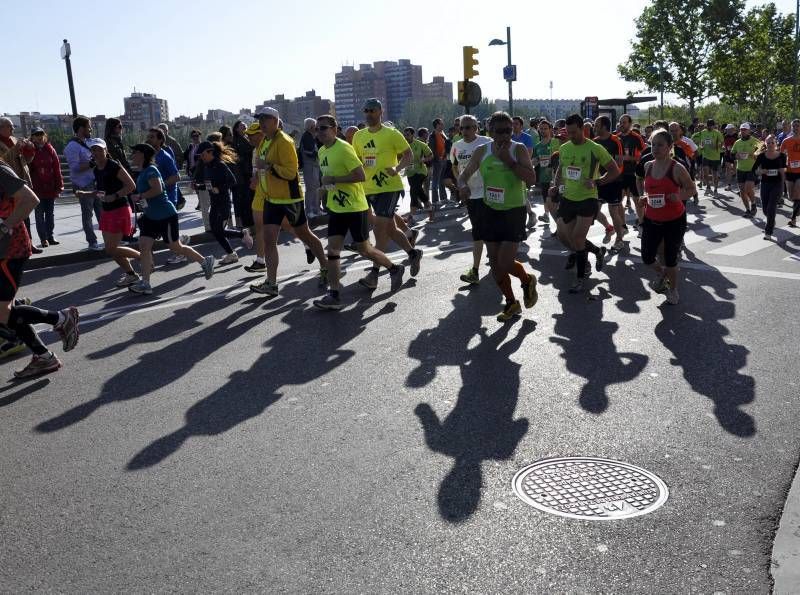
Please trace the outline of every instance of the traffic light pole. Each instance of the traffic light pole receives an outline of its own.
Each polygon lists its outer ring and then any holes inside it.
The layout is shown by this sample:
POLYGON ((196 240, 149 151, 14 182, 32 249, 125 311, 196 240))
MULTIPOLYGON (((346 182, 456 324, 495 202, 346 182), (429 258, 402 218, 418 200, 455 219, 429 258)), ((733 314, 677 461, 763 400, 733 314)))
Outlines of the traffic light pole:
MULTIPOLYGON (((512 89, 513 81, 509 79, 508 84, 509 113, 513 117, 514 113, 513 108, 513 91, 512 89)), ((509 69, 512 65, 511 52, 511 44, 510 25, 507 28, 507 55, 509 69)))

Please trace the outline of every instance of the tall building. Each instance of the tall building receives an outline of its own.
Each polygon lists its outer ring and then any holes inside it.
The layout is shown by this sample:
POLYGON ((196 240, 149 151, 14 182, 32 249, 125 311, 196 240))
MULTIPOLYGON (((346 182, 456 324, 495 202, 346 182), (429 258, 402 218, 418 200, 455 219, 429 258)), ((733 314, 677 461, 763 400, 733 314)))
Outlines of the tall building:
POLYGON ((449 101, 453 101, 453 82, 446 82, 442 76, 434 76, 432 82, 423 84, 421 97, 424 99, 441 99, 449 101))
POLYGON ((362 120, 361 109, 365 100, 373 97, 378 98, 387 109, 383 116, 388 119, 391 113, 388 109, 387 90, 386 81, 382 75, 384 69, 380 69, 381 75, 369 64, 361 64, 356 71, 353 66, 343 66, 341 72, 335 75, 334 93, 337 111, 337 119, 342 127, 353 125, 362 120))
POLYGON ((313 118, 319 115, 326 114, 334 114, 334 103, 317 95, 314 89, 306 92, 304 96, 289 100, 282 94, 276 95, 274 99, 265 101, 260 105, 256 106, 255 111, 257 113, 265 107, 271 107, 277 110, 281 115, 281 119, 286 123, 291 124, 293 128, 301 128, 305 118, 313 118))
POLYGON ((422 80, 422 66, 414 65, 407 59, 400 59, 397 63, 393 62, 375 63, 376 65, 384 64, 383 74, 386 81, 386 88, 388 107, 388 111, 391 115, 391 119, 400 120, 403 116, 404 109, 407 101, 421 96, 423 87, 422 80))
POLYGON ((160 122, 165 122, 169 120, 169 113, 167 100, 160 99, 154 94, 137 92, 133 91, 130 97, 124 98, 124 108, 125 112, 123 118, 129 129, 136 130, 146 130, 156 125, 160 122))

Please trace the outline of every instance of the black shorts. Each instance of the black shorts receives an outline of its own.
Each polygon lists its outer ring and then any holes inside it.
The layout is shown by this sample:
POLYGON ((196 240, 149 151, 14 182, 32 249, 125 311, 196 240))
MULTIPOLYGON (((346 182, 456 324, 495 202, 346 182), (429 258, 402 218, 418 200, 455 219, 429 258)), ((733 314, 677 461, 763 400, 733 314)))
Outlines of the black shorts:
POLYGON ((22 276, 23 269, 27 259, 25 258, 14 258, 10 259, 4 259, 0 260, 0 301, 5 302, 12 302, 18 290, 22 276))
POLYGON ((642 224, 641 257, 644 264, 649 265, 654 264, 660 243, 664 241, 664 266, 674 268, 677 264, 683 238, 687 225, 686 211, 680 217, 672 221, 662 222, 657 222, 645 217, 642 224))
POLYGON ((397 207, 400 196, 399 191, 393 191, 367 195, 367 199, 376 217, 393 218, 397 207))
POLYGON ((139 219, 140 236, 152 238, 154 240, 161 238, 168 244, 179 241, 179 228, 178 215, 176 214, 165 219, 157 220, 151 219, 144 215, 139 219))
POLYGON ((737 183, 742 184, 748 182, 755 182, 756 178, 755 174, 751 171, 740 171, 738 169, 736 173, 737 177, 737 183))
POLYGON ((569 223, 577 217, 591 217, 593 220, 597 215, 599 211, 599 200, 592 198, 579 201, 574 201, 565 199, 560 201, 557 213, 557 218, 562 220, 565 223, 569 223))
POLYGON ((368 211, 338 213, 336 212, 330 212, 328 226, 328 238, 339 236, 345 237, 349 231, 354 243, 361 243, 369 239, 368 211))
POLYGON ((703 159, 703 166, 709 168, 713 170, 718 170, 720 166, 721 160, 712 160, 704 158, 703 159))
POLYGON ((622 192, 628 191, 631 197, 638 197, 640 196, 638 188, 636 182, 636 178, 635 174, 630 175, 624 174, 617 179, 620 181, 621 187, 622 192))
POLYGON ((730 152, 726 152, 723 156, 723 162, 727 164, 731 164, 735 163, 736 159, 734 154, 730 152))
POLYGON ((307 220, 304 207, 304 203, 302 200, 291 203, 281 204, 266 201, 263 213, 263 223, 266 225, 274 225, 281 226, 284 216, 292 227, 299 227, 307 223, 307 220))
POLYGON ((525 207, 517 207, 505 210, 494 209, 483 204, 479 209, 480 238, 487 242, 511 242, 518 243, 524 241, 527 237, 526 223, 527 219, 527 211, 525 207))
POLYGON ((623 191, 621 183, 616 180, 609 184, 599 185, 597 186, 599 199, 601 203, 605 203, 611 205, 621 204, 623 195, 623 191))
POLYGON ((478 241, 482 240, 480 227, 483 212, 486 208, 481 199, 475 199, 471 198, 466 203, 469 220, 472 228, 471 231, 473 241, 478 241))
POLYGON ((800 180, 800 173, 795 173, 786 171, 785 177, 786 181, 793 182, 800 180))

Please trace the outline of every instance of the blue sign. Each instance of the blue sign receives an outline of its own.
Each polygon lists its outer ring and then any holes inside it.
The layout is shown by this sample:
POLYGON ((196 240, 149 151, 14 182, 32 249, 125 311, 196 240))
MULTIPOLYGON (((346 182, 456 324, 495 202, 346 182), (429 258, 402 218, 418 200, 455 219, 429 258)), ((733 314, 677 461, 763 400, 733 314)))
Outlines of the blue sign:
POLYGON ((503 68, 503 76, 506 81, 513 82, 517 80, 517 76, 516 65, 508 65, 503 68))

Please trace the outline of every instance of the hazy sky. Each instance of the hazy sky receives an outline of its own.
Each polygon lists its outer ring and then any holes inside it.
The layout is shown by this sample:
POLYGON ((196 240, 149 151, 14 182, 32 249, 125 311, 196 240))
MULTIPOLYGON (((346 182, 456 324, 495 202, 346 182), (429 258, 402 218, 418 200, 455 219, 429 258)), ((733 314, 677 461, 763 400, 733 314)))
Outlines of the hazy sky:
MULTIPOLYGON (((484 97, 507 98, 507 84, 501 79, 507 48, 487 46, 492 37, 505 38, 505 27, 511 25, 513 62, 518 66, 518 80, 514 85, 515 98, 548 98, 551 79, 554 98, 582 98, 587 95, 616 96, 640 89, 619 79, 615 66, 626 59, 634 32, 634 20, 648 2, 644 0, 479 1, 437 2, 418 0, 395 2, 237 0, 147 1, 33 0, 29 2, 3 2, 6 41, 0 112, 39 111, 43 113, 68 113, 70 108, 65 69, 59 53, 63 38, 68 38, 72 47, 72 64, 79 112, 90 115, 123 113, 123 98, 135 88, 169 100, 170 116, 195 115, 214 107, 236 112, 243 107, 251 108, 279 92, 294 98, 313 88, 323 97, 333 99, 334 74, 344 65, 405 58, 423 66, 423 83, 440 74, 451 82, 462 78, 462 45, 479 47, 479 78, 484 97)), ((795 0, 778 0, 776 4, 782 12, 794 12, 795 0)))

